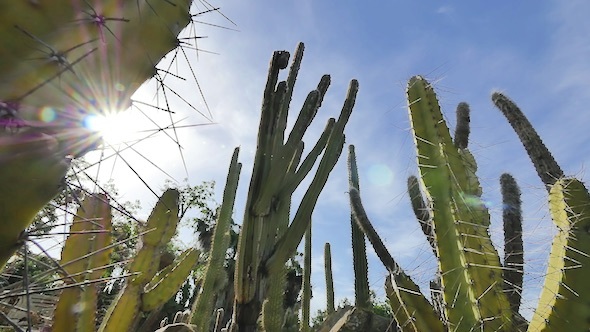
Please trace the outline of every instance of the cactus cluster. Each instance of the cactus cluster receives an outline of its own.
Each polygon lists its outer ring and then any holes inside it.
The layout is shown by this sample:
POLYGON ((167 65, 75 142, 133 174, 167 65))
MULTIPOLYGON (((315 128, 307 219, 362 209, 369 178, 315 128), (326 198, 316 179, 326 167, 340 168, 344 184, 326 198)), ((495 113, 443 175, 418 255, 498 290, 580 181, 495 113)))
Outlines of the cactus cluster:
POLYGON ((566 327, 572 331, 584 331, 590 329, 590 307, 587 302, 590 295, 584 281, 589 270, 588 211, 590 196, 583 184, 575 178, 565 176, 526 118, 512 101, 500 93, 495 93, 491 99, 505 115, 521 139, 542 180, 548 188, 550 213, 559 231, 553 241, 543 288, 537 309, 529 323, 518 313, 522 288, 523 266, 522 227, 520 192, 514 179, 508 174, 503 174, 500 179, 504 206, 505 256, 502 263, 490 240, 488 228, 490 221, 486 206, 480 199, 482 191, 475 173, 477 169, 475 160, 468 149, 469 121, 469 107, 462 102, 457 109, 457 129, 452 140, 432 86, 419 75, 409 80, 407 94, 420 177, 409 177, 408 189, 415 214, 438 260, 437 278, 431 283, 431 304, 390 255, 372 226, 363 208, 358 189, 350 185, 350 200, 355 220, 373 245, 377 254, 390 273, 386 283, 386 290, 398 327, 403 331, 558 331, 566 327))

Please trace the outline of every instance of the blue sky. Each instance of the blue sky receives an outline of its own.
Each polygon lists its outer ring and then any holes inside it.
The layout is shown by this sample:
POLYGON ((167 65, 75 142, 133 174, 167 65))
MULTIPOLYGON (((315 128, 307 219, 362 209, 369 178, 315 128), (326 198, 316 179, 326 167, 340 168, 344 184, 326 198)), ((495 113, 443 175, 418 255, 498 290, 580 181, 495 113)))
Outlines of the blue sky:
MULTIPOLYGON (((187 52, 211 112, 214 124, 178 130, 191 184, 213 179, 217 182, 216 197, 220 200, 233 147, 241 146, 240 159, 243 167, 234 219, 241 221, 251 172, 263 90, 270 58, 274 50, 293 51, 299 41, 305 42, 306 49, 291 108, 291 124, 307 93, 316 86, 322 74, 332 74, 332 83, 324 104, 304 140, 309 145, 315 143, 328 118, 338 116, 350 80, 359 79, 360 87, 355 108, 345 132, 347 143, 356 145, 362 194, 369 217, 391 252, 411 276, 424 287, 433 276, 435 261, 413 215, 405 189, 406 178, 417 171, 405 100, 405 84, 411 76, 421 74, 434 84, 449 124, 453 127, 455 106, 461 101, 469 102, 472 111, 470 147, 479 164, 479 175, 492 216, 492 237, 499 246, 502 238, 499 180, 500 173, 509 172, 519 181, 523 195, 526 273, 523 312, 527 315, 536 306, 553 231, 546 206, 546 193, 516 135, 490 100, 492 91, 502 90, 517 103, 529 118, 566 173, 586 179, 588 118, 590 63, 590 42, 589 1, 534 1, 489 3, 428 1, 412 2, 338 2, 296 1, 214 2, 236 25, 213 13, 197 17, 200 21, 231 27, 237 31, 196 24, 197 34, 208 38, 199 40, 199 47, 217 54, 187 52)), ((325 242, 331 242, 337 301, 345 297, 354 298, 345 152, 331 175, 318 203, 313 219, 313 311, 326 307, 323 269, 323 247, 325 242)), ((139 151, 179 181, 187 176, 176 145, 163 134, 138 144, 139 151)), ((106 160, 99 177, 103 180, 113 177, 125 200, 140 199, 146 209, 157 199, 119 160, 113 166, 106 160)), ((147 182, 158 188, 168 176, 128 150, 123 154, 147 182)), ((370 285, 381 298, 386 272, 373 252, 369 250, 370 285)), ((171 106, 180 125, 211 122, 176 99, 171 106)), ((170 82, 176 91, 205 113, 205 107, 194 82, 170 82)), ((128 111, 133 123, 154 128, 135 111, 128 111)), ((149 110, 150 117, 162 125, 170 122, 168 116, 149 110)), ((186 61, 180 60, 173 68, 189 77, 186 61)), ((149 84, 135 96, 148 98, 149 84)))

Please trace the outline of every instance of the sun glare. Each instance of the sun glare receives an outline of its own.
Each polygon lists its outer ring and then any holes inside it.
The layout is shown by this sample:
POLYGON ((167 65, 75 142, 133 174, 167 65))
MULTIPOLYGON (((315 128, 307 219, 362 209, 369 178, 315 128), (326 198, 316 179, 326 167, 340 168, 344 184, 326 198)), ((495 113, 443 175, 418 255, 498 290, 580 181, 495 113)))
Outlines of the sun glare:
POLYGON ((92 115, 87 117, 85 121, 85 126, 89 129, 100 133, 101 136, 107 145, 118 145, 131 139, 132 135, 137 130, 134 130, 135 124, 133 120, 129 117, 128 112, 114 112, 112 113, 106 113, 109 115, 92 115))

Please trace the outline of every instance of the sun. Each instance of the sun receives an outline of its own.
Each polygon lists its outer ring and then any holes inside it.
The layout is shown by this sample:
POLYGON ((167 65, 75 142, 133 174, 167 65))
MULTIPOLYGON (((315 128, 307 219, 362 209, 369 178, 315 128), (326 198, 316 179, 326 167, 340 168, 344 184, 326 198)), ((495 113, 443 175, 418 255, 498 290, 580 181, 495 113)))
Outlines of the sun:
POLYGON ((84 121, 84 126, 91 130, 99 133, 107 146, 112 146, 121 144, 129 141, 132 139, 133 133, 137 133, 137 122, 129 113, 131 112, 106 112, 106 115, 88 115, 84 121))

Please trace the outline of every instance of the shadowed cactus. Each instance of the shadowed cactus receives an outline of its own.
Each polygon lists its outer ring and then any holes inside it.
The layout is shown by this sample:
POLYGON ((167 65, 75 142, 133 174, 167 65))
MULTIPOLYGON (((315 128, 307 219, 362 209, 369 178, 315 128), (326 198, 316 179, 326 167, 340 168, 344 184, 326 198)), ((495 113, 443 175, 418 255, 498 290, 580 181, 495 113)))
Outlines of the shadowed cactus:
POLYGON ((331 248, 329 243, 325 243, 324 250, 324 261, 325 271, 326 287, 327 305, 326 312, 328 316, 335 311, 334 298, 334 285, 333 280, 332 269, 331 248))
POLYGON ((240 172, 241 172, 241 164, 237 162, 239 150, 237 147, 233 154, 227 178, 222 205, 213 234, 213 240, 207 265, 207 268, 199 294, 192 308, 192 314, 189 321, 196 326, 199 331, 208 331, 214 308, 215 298, 221 287, 223 287, 223 275, 226 273, 224 267, 225 258, 230 240, 231 217, 233 210, 240 172))
POLYGON ((86 198, 76 214, 70 229, 70 234, 62 250, 60 265, 67 274, 63 279, 66 285, 72 285, 72 287, 64 289, 61 294, 54 313, 53 331, 92 331, 95 327, 98 287, 95 283, 103 275, 104 271, 110 260, 112 222, 111 210, 107 196, 98 194, 86 198))
POLYGON ((288 112, 294 85, 303 55, 303 44, 298 45, 286 82, 278 82, 278 72, 288 66, 289 52, 275 52, 272 58, 262 104, 262 111, 253 170, 239 242, 234 285, 236 294, 231 330, 252 331, 258 328, 259 314, 263 311, 262 324, 272 324, 273 327, 263 326, 266 330, 277 330, 283 304, 279 290, 284 288, 285 262, 295 254, 297 248, 310 224, 313 210, 330 173, 341 153, 344 141, 343 131, 352 111, 359 83, 354 79, 350 84, 346 99, 338 120, 330 119, 324 131, 315 145, 302 162, 303 144, 302 137, 319 109, 330 82, 329 76, 323 76, 316 89, 310 92, 289 135, 285 131, 288 112), (291 221, 289 213, 292 194, 309 172, 322 152, 324 152, 315 175, 291 221), (266 317, 272 312, 273 317, 266 317))
POLYGON ((69 166, 70 156, 78 156, 98 146, 100 139, 99 135, 85 126, 92 116, 123 111, 131 105, 131 95, 147 80, 155 76, 163 86, 162 78, 166 73, 155 67, 169 51, 186 44, 178 35, 191 21, 190 7, 193 0, 148 1, 144 0, 75 0, 66 2, 58 1, 22 1, 0 4, 0 34, 3 46, 0 52, 0 71, 3 75, 0 84, 0 196, 0 225, 5 230, 0 237, 0 269, 27 236, 23 232, 38 211, 61 190, 62 181, 69 166))
POLYGON ((500 180, 502 196, 504 232, 504 271, 503 269, 504 288, 507 293, 510 304, 513 312, 517 313, 520 307, 524 269, 524 257, 522 233, 522 215, 520 194, 520 190, 514 178, 509 174, 506 173, 501 175, 500 180))
MULTIPOLYGON (((353 216, 351 214, 351 231, 353 259, 355 290, 355 307, 366 309, 371 309, 370 292, 368 280, 368 267, 364 234, 354 220, 353 216)), ((348 158, 349 180, 349 187, 360 190, 359 179, 354 146, 350 144, 348 158)))

